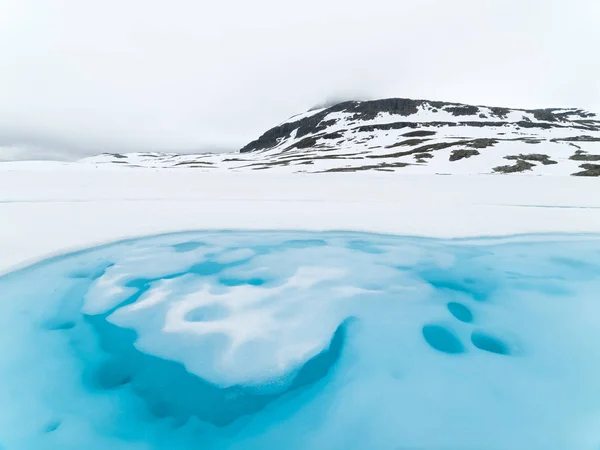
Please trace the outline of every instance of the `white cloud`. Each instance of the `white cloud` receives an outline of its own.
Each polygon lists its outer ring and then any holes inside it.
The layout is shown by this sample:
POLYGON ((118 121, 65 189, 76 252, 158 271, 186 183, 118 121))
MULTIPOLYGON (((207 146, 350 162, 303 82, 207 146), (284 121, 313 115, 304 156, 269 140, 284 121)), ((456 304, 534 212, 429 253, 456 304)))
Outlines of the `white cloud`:
POLYGON ((139 0, 88 2, 77 0, 3 0, 0 5, 0 141, 19 135, 19 145, 54 148, 56 143, 64 143, 70 155, 86 155, 104 151, 153 150, 193 151, 213 149, 236 150, 282 120, 327 99, 355 97, 411 97, 517 107, 577 106, 600 112, 600 61, 595 55, 600 38, 600 3, 595 0, 501 0, 370 0, 308 0, 291 3, 269 0, 215 2, 139 0))

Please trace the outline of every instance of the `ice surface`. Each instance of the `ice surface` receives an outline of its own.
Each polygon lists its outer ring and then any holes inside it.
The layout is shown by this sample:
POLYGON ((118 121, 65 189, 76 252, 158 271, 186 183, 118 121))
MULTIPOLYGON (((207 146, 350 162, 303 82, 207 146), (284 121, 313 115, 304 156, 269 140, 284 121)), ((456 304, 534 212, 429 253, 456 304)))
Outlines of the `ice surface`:
POLYGON ((600 236, 554 235, 462 240, 440 240, 342 232, 212 232, 171 234, 125 241, 50 259, 0 278, 0 448, 13 449, 331 449, 591 449, 600 446, 600 319, 597 293, 600 286, 600 236))

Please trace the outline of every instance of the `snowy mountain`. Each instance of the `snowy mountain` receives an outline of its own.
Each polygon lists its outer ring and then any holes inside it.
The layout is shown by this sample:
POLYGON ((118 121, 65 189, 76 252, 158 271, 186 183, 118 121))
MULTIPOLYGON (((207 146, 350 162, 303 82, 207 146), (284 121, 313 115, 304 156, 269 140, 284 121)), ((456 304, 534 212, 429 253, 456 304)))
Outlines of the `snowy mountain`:
POLYGON ((93 164, 104 163, 151 167, 189 167, 210 170, 275 170, 287 172, 321 172, 394 171, 401 173, 452 174, 515 173, 592 176, 600 176, 600 121, 596 115, 579 109, 542 109, 532 110, 477 106, 454 103, 394 98, 370 101, 350 101, 296 115, 268 131, 235 154, 211 154, 189 155, 149 153, 121 154, 104 154, 81 161, 93 164))

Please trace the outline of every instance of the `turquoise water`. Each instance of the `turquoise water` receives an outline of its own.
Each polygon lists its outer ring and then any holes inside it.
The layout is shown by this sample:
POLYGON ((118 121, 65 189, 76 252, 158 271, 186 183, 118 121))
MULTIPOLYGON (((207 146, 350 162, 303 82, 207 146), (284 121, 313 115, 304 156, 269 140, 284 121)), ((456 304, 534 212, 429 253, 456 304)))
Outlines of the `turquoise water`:
POLYGON ((262 232, 221 231, 171 234, 130 240, 50 259, 0 278, 0 448, 5 449, 363 449, 600 449, 600 238, 594 236, 522 236, 502 239, 438 240, 356 233, 262 232))

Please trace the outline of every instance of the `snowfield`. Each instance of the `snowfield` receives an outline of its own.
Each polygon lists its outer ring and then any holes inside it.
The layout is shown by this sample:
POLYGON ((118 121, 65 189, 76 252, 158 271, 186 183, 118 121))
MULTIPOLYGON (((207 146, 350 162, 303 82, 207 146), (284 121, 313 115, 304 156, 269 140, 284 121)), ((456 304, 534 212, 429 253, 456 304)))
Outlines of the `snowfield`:
POLYGON ((50 255, 120 239, 175 231, 207 229, 288 230, 350 230, 432 237, 464 237, 559 232, 600 233, 600 199, 597 180, 593 178, 488 175, 484 176, 413 176, 373 172, 348 174, 278 174, 264 171, 245 173, 201 173, 193 170, 124 168, 112 166, 85 166, 75 163, 33 162, 0 163, 0 273, 33 262, 50 255))

